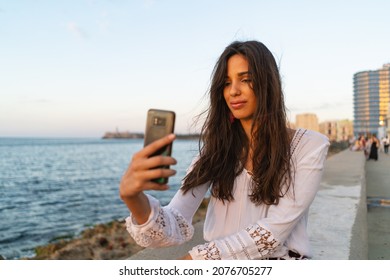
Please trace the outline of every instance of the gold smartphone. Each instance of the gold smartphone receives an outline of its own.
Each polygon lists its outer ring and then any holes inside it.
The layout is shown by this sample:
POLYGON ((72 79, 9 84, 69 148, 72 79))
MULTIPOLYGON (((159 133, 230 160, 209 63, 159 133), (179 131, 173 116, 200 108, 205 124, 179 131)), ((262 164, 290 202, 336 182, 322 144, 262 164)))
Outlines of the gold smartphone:
MULTIPOLYGON (((147 115, 147 119, 144 140, 144 147, 151 143, 161 138, 174 132, 175 118, 175 114, 173 111, 169 111, 157 109, 149 109, 147 115)), ((165 146, 152 155, 150 156, 162 155, 167 156, 171 156, 172 150, 172 144, 165 146)), ((168 178, 157 178, 152 181, 162 184, 166 184, 168 182, 168 178)), ((158 168, 164 168, 168 169, 170 166, 162 166, 158 168)))

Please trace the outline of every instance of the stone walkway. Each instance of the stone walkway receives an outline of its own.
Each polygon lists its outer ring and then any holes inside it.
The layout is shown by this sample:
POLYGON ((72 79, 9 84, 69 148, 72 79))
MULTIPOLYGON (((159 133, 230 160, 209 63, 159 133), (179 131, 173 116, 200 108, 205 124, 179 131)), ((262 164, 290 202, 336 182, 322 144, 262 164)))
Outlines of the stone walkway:
POLYGON ((367 161, 365 166, 366 172, 367 200, 368 210, 367 214, 368 224, 368 260, 390 260, 390 154, 385 154, 380 151, 378 161, 371 160, 367 161))

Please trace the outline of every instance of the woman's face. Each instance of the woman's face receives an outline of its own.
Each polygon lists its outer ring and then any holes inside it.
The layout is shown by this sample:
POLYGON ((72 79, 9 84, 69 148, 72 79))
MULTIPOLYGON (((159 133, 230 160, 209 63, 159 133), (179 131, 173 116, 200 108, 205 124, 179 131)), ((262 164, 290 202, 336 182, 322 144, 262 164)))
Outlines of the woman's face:
POLYGON ((241 123, 246 122, 251 122, 254 113, 256 109, 256 97, 254 92, 252 88, 252 78, 249 72, 249 68, 248 63, 245 57, 241 55, 237 54, 229 58, 227 65, 227 69, 225 85, 223 93, 227 105, 235 118, 240 120, 241 123))

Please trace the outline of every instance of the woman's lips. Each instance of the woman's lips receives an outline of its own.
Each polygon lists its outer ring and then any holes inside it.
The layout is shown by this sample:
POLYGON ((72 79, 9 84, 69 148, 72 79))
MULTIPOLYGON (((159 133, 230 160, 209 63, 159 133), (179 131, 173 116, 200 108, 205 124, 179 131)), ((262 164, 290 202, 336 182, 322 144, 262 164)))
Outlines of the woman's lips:
POLYGON ((233 102, 230 102, 231 107, 236 110, 239 109, 240 109, 245 106, 246 101, 237 101, 233 102))

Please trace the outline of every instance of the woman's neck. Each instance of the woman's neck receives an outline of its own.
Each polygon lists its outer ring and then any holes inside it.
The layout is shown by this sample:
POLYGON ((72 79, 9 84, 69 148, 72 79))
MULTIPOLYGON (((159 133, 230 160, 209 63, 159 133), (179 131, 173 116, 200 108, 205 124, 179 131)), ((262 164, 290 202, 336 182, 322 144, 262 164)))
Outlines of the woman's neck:
POLYGON ((246 162, 244 162, 244 166, 247 171, 251 174, 253 169, 253 163, 252 158, 253 154, 252 141, 252 120, 240 120, 242 127, 247 137, 249 146, 248 155, 246 159, 246 162))
POLYGON ((252 141, 252 120, 247 120, 241 119, 243 120, 240 120, 242 126, 244 130, 246 135, 249 142, 250 144, 252 141))

